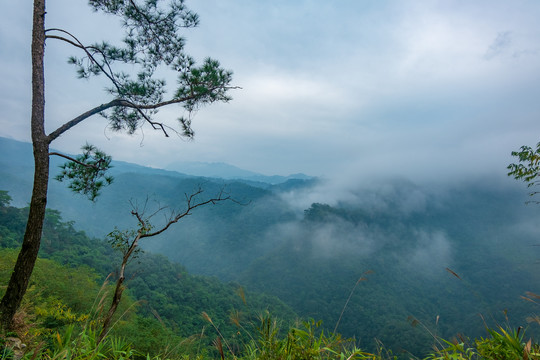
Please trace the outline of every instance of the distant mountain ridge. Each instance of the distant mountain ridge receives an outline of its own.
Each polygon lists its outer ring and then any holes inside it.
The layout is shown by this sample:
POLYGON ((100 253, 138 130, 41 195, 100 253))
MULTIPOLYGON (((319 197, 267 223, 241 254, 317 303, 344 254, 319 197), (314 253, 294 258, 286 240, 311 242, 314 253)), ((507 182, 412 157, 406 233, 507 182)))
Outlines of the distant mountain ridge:
MULTIPOLYGON (((277 175, 269 176, 236 167, 232 165, 221 162, 183 162, 179 161, 173 162, 168 165, 163 169, 157 168, 152 168, 137 164, 113 159, 113 167, 111 170, 111 174, 130 172, 164 175, 178 177, 203 177, 230 180, 238 180, 247 182, 254 186, 263 187, 285 183, 289 180, 313 180, 313 177, 301 173, 284 176, 277 175)), ((31 144, 3 137, 0 137, 0 150, 2 154, 10 154, 9 158, 0 159, 0 164, 9 162, 11 164, 18 163, 23 164, 28 162, 33 163, 31 144)), ((51 162, 52 168, 66 161, 52 156, 51 162)))
POLYGON ((189 175, 216 178, 220 178, 228 180, 244 180, 267 183, 273 185, 282 183, 292 179, 307 180, 313 179, 311 177, 301 173, 284 176, 277 175, 269 176, 236 167, 236 166, 221 162, 206 162, 184 161, 176 161, 166 166, 165 170, 175 171, 189 175))

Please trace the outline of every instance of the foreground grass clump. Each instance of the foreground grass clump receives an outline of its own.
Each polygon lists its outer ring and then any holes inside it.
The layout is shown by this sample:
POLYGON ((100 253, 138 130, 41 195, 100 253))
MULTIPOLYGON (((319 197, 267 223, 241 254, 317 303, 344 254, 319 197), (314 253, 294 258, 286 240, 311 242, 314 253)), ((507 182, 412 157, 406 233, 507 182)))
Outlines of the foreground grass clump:
MULTIPOLYGON (((311 320, 303 322, 298 326, 291 327, 287 329, 280 329, 279 322, 267 314, 260 317, 260 323, 250 336, 251 340, 245 345, 241 356, 237 359, 248 360, 265 360, 280 359, 303 360, 330 359, 374 359, 375 355, 364 352, 355 346, 355 342, 351 339, 344 339, 338 334, 326 334, 321 327, 321 322, 311 320)), ((224 352, 220 350, 221 358, 225 358, 224 352)))
MULTIPOLYGON (((135 349, 140 353, 156 354, 162 349, 166 349, 169 342, 178 343, 181 339, 156 319, 141 316, 137 312, 139 302, 134 301, 131 296, 126 296, 115 318, 115 325, 109 337, 99 345, 95 337, 100 328, 104 305, 108 304, 112 287, 106 283, 99 285, 99 276, 92 269, 83 266, 75 268, 61 265, 49 259, 38 259, 27 294, 20 309, 16 314, 14 331, 0 336, 0 359, 12 359, 15 353, 26 352, 25 359, 94 359, 87 354, 94 352, 99 359, 115 358, 112 354, 118 354, 119 358, 125 358, 129 354, 136 354, 135 349)), ((17 256, 17 251, 13 249, 0 249, 0 284, 5 284, 17 256)), ((0 286, 0 296, 3 290, 0 286)))
MULTIPOLYGON (((139 351, 130 339, 113 334, 106 336, 102 342, 98 341, 97 332, 90 326, 82 328, 72 324, 50 336, 35 337, 27 349, 11 349, 5 338, 0 339, 0 360, 16 359, 73 360, 121 359, 144 360, 207 360, 211 359, 252 360, 392 360, 402 359, 423 360, 444 360, 451 359, 474 360, 540 360, 540 345, 527 336, 522 326, 515 329, 498 326, 492 329, 486 328, 487 336, 471 340, 462 338, 451 341, 437 338, 433 353, 420 357, 408 353, 394 354, 380 343, 375 354, 360 350, 353 339, 343 339, 340 334, 326 333, 319 322, 309 320, 287 327, 267 313, 260 316, 256 322, 236 323, 244 341, 224 338, 208 315, 203 312, 202 316, 214 327, 215 338, 211 347, 204 346, 204 342, 177 339, 169 342, 166 347, 155 349, 151 353, 139 351)), ((211 330, 202 333, 194 337, 199 340, 203 337, 214 337, 211 330)))
MULTIPOLYGON (((298 327, 291 327, 283 335, 284 329, 279 328, 279 322, 267 314, 260 317, 260 324, 253 334, 248 334, 251 340, 241 347, 235 346, 234 350, 225 338, 218 336, 214 342, 215 351, 206 351, 202 349, 194 354, 177 354, 173 356, 162 354, 152 356, 143 354, 135 350, 129 342, 116 336, 107 336, 101 343, 97 342, 98 337, 95 331, 84 329, 76 333, 73 326, 68 327, 62 335, 57 333, 52 344, 46 348, 42 347, 44 343, 38 344, 36 348, 26 351, 19 359, 43 359, 47 360, 60 359, 96 360, 101 359, 125 360, 130 359, 164 360, 169 359, 188 360, 225 359, 248 360, 268 360, 279 359, 302 360, 331 359, 383 359, 378 355, 368 354, 355 347, 352 340, 343 340, 340 335, 326 335, 320 327, 321 323, 311 320, 303 323, 298 327)), ((4 347, 0 359, 13 359, 15 354, 10 348, 4 347)))
POLYGON ((451 342, 443 339, 439 344, 446 346, 437 350, 427 358, 436 360, 459 359, 473 360, 478 359, 501 360, 513 359, 534 360, 540 359, 540 345, 531 338, 527 339, 525 334, 525 330, 521 327, 514 329, 499 326, 495 329, 486 328, 488 336, 484 338, 475 339, 471 342, 461 339, 461 342, 455 341, 451 342))
POLYGON ((62 336, 57 332, 52 346, 43 349, 39 346, 35 349, 28 351, 21 359, 82 359, 80 360, 103 359, 119 360, 124 359, 135 359, 136 352, 130 343, 120 338, 111 336, 105 339, 100 343, 97 342, 96 332, 88 329, 81 330, 78 334, 74 332, 74 326, 69 326, 62 336))

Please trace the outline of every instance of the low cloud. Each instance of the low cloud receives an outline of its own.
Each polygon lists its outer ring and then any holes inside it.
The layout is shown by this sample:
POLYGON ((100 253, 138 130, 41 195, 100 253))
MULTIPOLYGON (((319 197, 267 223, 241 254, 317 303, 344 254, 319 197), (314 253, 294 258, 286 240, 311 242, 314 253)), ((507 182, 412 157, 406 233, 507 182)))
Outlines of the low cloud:
POLYGON ((417 230, 413 235, 416 239, 416 244, 414 247, 406 257, 410 261, 410 265, 414 268, 420 270, 420 273, 429 274, 438 273, 445 268, 451 266, 451 249, 452 249, 450 241, 445 233, 441 231, 435 231, 417 230))
POLYGON ((268 232, 269 241, 277 241, 282 244, 285 244, 292 250, 305 252, 305 255, 315 258, 326 259, 355 256, 361 258, 369 255, 376 251, 378 244, 382 244, 380 235, 369 231, 365 226, 351 223, 338 218, 334 218, 323 223, 311 223, 307 224, 300 221, 280 224, 268 232))

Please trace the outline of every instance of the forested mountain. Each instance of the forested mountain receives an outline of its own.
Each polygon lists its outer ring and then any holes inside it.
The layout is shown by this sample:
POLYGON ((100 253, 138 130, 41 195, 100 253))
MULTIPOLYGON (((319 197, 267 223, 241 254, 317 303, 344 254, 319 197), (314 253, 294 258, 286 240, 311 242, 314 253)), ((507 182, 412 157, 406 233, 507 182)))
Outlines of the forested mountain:
MULTIPOLYGON (((142 317, 130 321, 130 329, 120 325, 120 336, 129 331, 130 340, 142 342, 149 345, 140 349, 147 351, 160 351, 165 337, 169 332, 182 339, 198 334, 210 325, 201 314, 206 313, 224 336, 233 341, 237 336, 238 328, 229 318, 235 314, 244 321, 253 320, 260 314, 268 311, 292 323, 298 317, 288 306, 275 297, 246 291, 237 283, 223 283, 216 278, 189 274, 183 266, 171 262, 161 254, 141 253, 129 264, 126 277, 127 294, 119 313, 124 313, 134 306, 142 317), (155 338, 145 339, 152 331, 156 332, 155 338)), ((86 315, 95 308, 100 296, 97 290, 101 284, 113 280, 121 259, 121 254, 115 251, 104 241, 87 237, 84 232, 77 230, 72 222, 64 222, 57 210, 48 210, 45 221, 40 258, 50 260, 44 269, 39 267, 32 280, 33 288, 39 286, 38 296, 43 304, 37 304, 44 308, 52 302, 67 306, 64 310, 86 315), (64 274, 61 266, 77 269, 64 274), (39 280, 49 283, 45 289, 39 280), (48 279, 56 279, 52 286, 48 279), (60 292, 67 298, 62 299, 60 292)), ((5 201, 0 201, 0 281, 7 281, 17 253, 6 250, 20 247, 28 210, 12 207, 5 201)), ((65 318, 51 314, 38 321, 57 330, 65 318)), ((212 330, 203 341, 208 346, 217 335, 212 330)))
MULTIPOLYGON (((537 263, 540 230, 537 225, 540 207, 524 205, 526 190, 509 180, 496 178, 420 186, 404 180, 381 181, 347 189, 348 195, 333 198, 322 180, 292 180, 279 184, 260 186, 243 181, 195 177, 120 163, 114 169, 115 180, 95 203, 73 195, 59 183, 51 182, 50 207, 59 210, 63 217, 93 236, 101 237, 117 227, 122 229, 134 225, 130 215, 130 203, 154 209, 165 206, 169 209, 181 209, 186 195, 201 187, 205 190, 201 196, 210 196, 224 189, 234 200, 198 209, 162 236, 145 240, 142 246, 150 252, 163 254, 195 274, 215 276, 222 280, 239 282, 248 289, 277 296, 300 316, 321 319, 331 332, 335 327, 346 336, 355 336, 362 347, 373 350, 376 338, 395 350, 401 349, 417 354, 428 351, 436 335, 451 337, 459 333, 469 336, 485 336, 484 323, 506 323, 505 310, 509 323, 527 326, 527 319, 537 312, 535 305, 522 299, 528 290, 540 294, 540 276, 537 263), (324 193, 328 203, 309 201, 314 193, 324 193)), ((11 147, 24 145, 13 143, 7 147, 3 140, 0 180, 0 189, 8 190, 17 204, 23 204, 28 196, 31 166, 19 153, 10 154, 11 147)), ((151 288, 152 280, 141 277, 137 286, 151 288)), ((531 323, 530 334, 538 333, 538 324, 531 323)))
POLYGON ((272 176, 268 176, 245 170, 239 168, 225 163, 209 163, 190 161, 192 162, 174 162, 166 166, 166 169, 195 176, 200 176, 225 179, 228 180, 238 180, 247 182, 259 186, 266 187, 270 184, 279 184, 291 179, 308 180, 312 178, 302 173, 285 176, 280 176, 276 175, 272 176))
MULTIPOLYGON (((160 207, 168 207, 155 217, 157 226, 173 211, 182 210, 187 196, 201 188, 203 192, 199 198, 203 200, 211 197, 224 190, 233 200, 197 209, 192 216, 186 218, 162 235, 142 243, 143 247, 163 253, 199 274, 216 275, 225 280, 233 280, 253 259, 266 252, 269 244, 259 241, 269 225, 295 217, 285 201, 274 195, 273 187, 282 190, 310 184, 316 180, 288 180, 284 183, 273 185, 253 186, 253 182, 231 181, 191 176, 163 170, 146 168, 122 162, 115 162, 111 172, 114 177, 114 183, 106 188, 96 202, 92 202, 81 196, 73 195, 64 184, 51 180, 48 207, 59 210, 65 220, 74 220, 81 229, 91 236, 102 237, 117 228, 125 229, 137 223, 130 214, 133 205, 141 207, 147 204, 148 214, 160 207)), ((30 145, 6 139, 0 139, 0 151, 8 155, 0 159, 0 189, 9 191, 15 206, 23 206, 27 203, 31 189, 32 162, 30 145)), ((63 162, 53 156, 51 176, 55 175, 54 168, 63 162)))
MULTIPOLYGON (((452 190, 445 194, 427 196, 411 207, 409 196, 421 196, 419 189, 401 182, 401 196, 391 199, 382 197, 372 204, 344 203, 333 206, 316 203, 306 210, 302 220, 280 225, 273 234, 282 240, 275 250, 251 265, 239 280, 257 290, 274 294, 283 299, 303 316, 312 316, 333 325, 337 322, 350 291, 357 284, 337 330, 348 336, 356 336, 364 348, 371 348, 375 337, 391 348, 408 350, 414 353, 425 352, 434 341, 432 333, 449 339, 459 333, 469 336, 485 336, 485 325, 503 324, 526 325, 538 308, 521 298, 526 291, 539 292, 540 284, 537 261, 540 255, 536 247, 539 233, 535 226, 538 211, 529 208, 529 215, 513 204, 511 192, 472 185, 452 190)), ((537 324, 531 324, 531 330, 539 334, 537 324)))

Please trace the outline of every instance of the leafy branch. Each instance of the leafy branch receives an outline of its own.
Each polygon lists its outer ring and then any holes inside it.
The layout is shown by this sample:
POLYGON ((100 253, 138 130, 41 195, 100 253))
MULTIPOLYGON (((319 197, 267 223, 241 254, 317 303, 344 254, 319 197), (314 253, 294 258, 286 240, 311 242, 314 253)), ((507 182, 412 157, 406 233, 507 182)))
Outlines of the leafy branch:
POLYGON ((68 159, 69 161, 60 166, 62 172, 54 178, 61 182, 65 181, 69 182, 68 188, 75 192, 87 196, 91 201, 95 201, 101 190, 105 185, 110 185, 113 181, 113 177, 106 175, 106 171, 111 168, 111 157, 107 155, 92 145, 87 144, 82 147, 83 153, 75 158, 55 152, 48 153, 68 159))
POLYGON ((196 67, 194 59, 184 53, 185 40, 178 32, 178 28, 188 28, 197 26, 199 21, 197 15, 185 7, 183 0, 173 0, 166 9, 156 0, 135 1, 131 0, 115 1, 91 0, 90 5, 95 10, 120 16, 126 33, 122 46, 117 46, 104 42, 86 45, 71 33, 63 29, 53 28, 45 30, 47 39, 60 40, 83 51, 82 57, 71 56, 68 62, 76 67, 78 77, 87 79, 93 76, 105 75, 112 85, 105 90, 115 99, 80 115, 65 123, 47 137, 50 142, 66 131, 92 115, 99 114, 107 119, 112 130, 117 131, 125 130, 131 135, 146 122, 154 129, 160 130, 168 137, 167 129, 173 129, 162 122, 151 120, 162 106, 181 103, 183 107, 190 115, 178 117, 180 131, 173 130, 180 135, 190 138, 194 135, 191 125, 191 115, 201 107, 219 101, 227 102, 232 99, 226 92, 239 87, 230 86, 232 79, 232 72, 221 68, 218 61, 210 58, 205 59, 202 65, 196 67), (178 74, 178 87, 170 99, 165 99, 166 80, 154 78, 154 73, 162 63, 178 74), (115 68, 116 63, 134 65, 140 67, 135 76, 115 68))
MULTIPOLYGON (((512 176, 515 180, 520 180, 526 183, 528 188, 540 185, 540 181, 538 178, 540 175, 540 143, 538 143, 535 150, 528 146, 522 146, 519 151, 513 151, 511 155, 518 158, 519 162, 517 164, 511 163, 507 168, 509 170, 508 176, 512 176)), ((539 191, 530 191, 529 196, 533 196, 539 193, 539 191)), ((539 203, 539 201, 528 201, 530 202, 539 203)))

